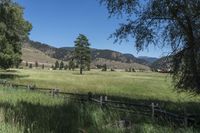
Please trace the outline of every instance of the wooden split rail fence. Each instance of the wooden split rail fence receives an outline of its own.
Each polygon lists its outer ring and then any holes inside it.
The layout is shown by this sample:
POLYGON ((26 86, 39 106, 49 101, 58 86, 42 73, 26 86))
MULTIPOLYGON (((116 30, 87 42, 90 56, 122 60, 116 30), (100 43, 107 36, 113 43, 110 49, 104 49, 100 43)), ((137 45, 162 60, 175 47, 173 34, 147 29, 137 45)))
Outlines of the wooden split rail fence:
POLYGON ((74 98, 75 100, 84 102, 84 101, 96 103, 102 106, 103 107, 107 107, 117 109, 124 111, 128 111, 140 114, 140 115, 144 115, 152 117, 153 121, 156 118, 162 118, 162 119, 171 121, 186 126, 195 124, 195 116, 189 115, 185 112, 184 115, 179 115, 171 112, 167 112, 167 111, 162 109, 157 105, 159 104, 152 103, 149 105, 145 104, 131 103, 118 101, 114 101, 109 99, 108 96, 97 95, 93 95, 90 91, 88 94, 80 94, 76 93, 62 92, 58 89, 40 88, 35 85, 31 84, 32 85, 21 85, 7 82, 6 80, 0 80, 0 84, 4 86, 15 88, 25 88, 29 90, 33 90, 51 94, 53 97, 62 95, 65 96, 71 96, 68 98, 74 98))

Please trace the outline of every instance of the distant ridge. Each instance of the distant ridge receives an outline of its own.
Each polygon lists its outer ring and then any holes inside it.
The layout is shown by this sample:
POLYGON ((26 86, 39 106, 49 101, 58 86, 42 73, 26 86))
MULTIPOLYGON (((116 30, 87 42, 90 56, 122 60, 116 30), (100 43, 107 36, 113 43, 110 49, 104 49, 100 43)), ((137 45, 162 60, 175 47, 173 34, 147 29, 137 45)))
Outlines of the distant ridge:
MULTIPOLYGON (((136 57, 131 54, 123 54, 119 52, 111 50, 105 49, 107 50, 95 49, 91 49, 91 54, 92 62, 91 64, 94 69, 97 65, 102 65, 106 64, 111 68, 124 69, 128 68, 133 67, 137 69, 144 69, 148 70, 151 68, 149 67, 150 63, 149 62, 143 59, 140 59, 136 57)), ((29 40, 27 43, 30 47, 30 48, 38 50, 45 54, 47 56, 53 59, 53 60, 57 59, 58 60, 68 61, 73 58, 73 53, 74 47, 64 47, 58 48, 51 46, 47 44, 42 43, 29 40)), ((26 57, 26 55, 22 56, 25 57, 26 57)))
POLYGON ((153 57, 141 56, 138 57, 138 58, 146 61, 151 64, 160 58, 153 57))

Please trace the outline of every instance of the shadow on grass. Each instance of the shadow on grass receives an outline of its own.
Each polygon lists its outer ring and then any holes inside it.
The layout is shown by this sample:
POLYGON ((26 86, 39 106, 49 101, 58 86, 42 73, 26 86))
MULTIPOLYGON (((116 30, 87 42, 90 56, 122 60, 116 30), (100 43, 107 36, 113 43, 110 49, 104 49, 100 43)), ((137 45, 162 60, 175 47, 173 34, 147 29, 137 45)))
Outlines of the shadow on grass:
MULTIPOLYGON (((184 117, 186 114, 192 118, 196 119, 194 120, 196 121, 189 121, 188 125, 197 126, 199 129, 200 127, 200 113, 199 115, 200 109, 200 102, 192 102, 194 101, 188 102, 177 102, 169 101, 154 99, 138 99, 123 97, 107 95, 108 97, 108 99, 112 99, 114 101, 119 101, 123 103, 132 103, 138 105, 151 105, 153 102, 156 106, 157 104, 161 110, 165 111, 182 116, 184 117)), ((177 121, 172 117, 167 117, 163 119, 163 122, 160 121, 160 119, 158 119, 158 124, 164 125, 167 123, 165 122, 172 123, 179 126, 183 124, 185 122, 181 123, 178 121, 177 121)), ((155 112, 155 116, 160 117, 162 120, 163 115, 157 112, 155 112)), ((144 107, 139 106, 135 108, 140 111, 144 109, 144 107)), ((95 98, 99 98, 99 93, 98 96, 94 96, 95 98)), ((151 110, 151 107, 148 108, 151 110)), ((102 96, 104 95, 103 93, 102 96)))
MULTIPOLYGON (((125 119, 127 118, 132 121, 133 124, 137 124, 152 123, 155 125, 158 125, 162 127, 169 127, 175 125, 166 124, 166 122, 162 122, 160 121, 156 122, 152 122, 151 118, 145 118, 141 116, 136 116, 135 114, 125 113, 119 113, 118 111, 107 108, 103 108, 103 110, 98 106, 88 103, 81 103, 67 102, 63 104, 57 105, 43 105, 38 103, 36 104, 24 101, 19 101, 14 105, 7 102, 0 103, 0 109, 3 109, 4 114, 6 123, 15 124, 19 124, 19 126, 23 128, 25 133, 31 132, 32 133, 41 133, 45 132, 58 133, 74 133, 95 132, 104 132, 101 127, 110 124, 121 119, 125 119), (99 110, 103 111, 103 114, 99 113, 99 110), (93 117, 96 116, 96 118, 93 117)), ((189 109, 194 109, 194 107, 200 108, 199 104, 193 103, 185 103, 189 109)), ((146 103, 151 101, 136 100, 135 102, 142 103, 146 103)), ((173 103, 164 103, 167 104, 175 104, 173 103)), ((178 106, 180 105, 176 105, 176 107, 178 106)), ((195 110, 198 111, 200 110, 195 110)))
POLYGON ((18 102, 15 106, 8 103, 0 103, 0 107, 4 110, 5 121, 6 123, 15 124, 19 124, 19 126, 23 128, 25 133, 27 132, 36 133, 45 133, 49 132, 54 133, 77 133, 81 131, 82 130, 88 130, 86 129, 90 127, 89 126, 93 125, 90 115, 89 114, 88 115, 86 110, 79 109, 79 106, 75 105, 72 103, 70 103, 62 105, 47 106, 39 104, 35 104, 27 102, 21 101, 23 102, 18 102))
POLYGON ((25 78, 30 76, 28 75, 21 75, 10 73, 0 73, 0 79, 7 79, 11 80, 19 78, 25 78))

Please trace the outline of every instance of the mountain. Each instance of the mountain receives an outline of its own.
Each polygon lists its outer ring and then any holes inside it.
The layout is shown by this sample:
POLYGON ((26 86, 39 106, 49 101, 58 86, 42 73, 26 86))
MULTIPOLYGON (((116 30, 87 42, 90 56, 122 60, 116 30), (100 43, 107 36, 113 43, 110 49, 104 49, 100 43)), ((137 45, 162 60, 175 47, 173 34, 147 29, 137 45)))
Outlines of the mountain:
POLYGON ((146 61, 150 63, 151 64, 160 58, 153 57, 143 56, 139 56, 138 58, 146 61))
POLYGON ((172 56, 167 56, 163 57, 157 60, 151 64, 151 68, 156 69, 166 70, 171 68, 172 64, 172 56))
MULTIPOLYGON (((107 64, 109 68, 115 68, 124 69, 128 68, 133 67, 137 69, 144 69, 149 70, 149 62, 146 61, 142 59, 139 59, 134 56, 130 54, 123 54, 119 52, 111 50, 106 50, 108 49, 103 50, 99 49, 91 49, 91 57, 92 61, 91 65, 94 69, 97 65, 102 65, 107 64)), ((46 56, 52 59, 51 63, 52 61, 52 64, 54 60, 59 60, 68 61, 73 58, 73 53, 74 47, 63 47, 59 48, 53 47, 49 45, 38 42, 32 41, 28 41, 27 43, 32 50, 35 49, 36 51, 40 51, 42 53, 46 56)), ((29 55, 25 54, 23 56, 24 58, 29 55)), ((35 60, 37 59, 33 59, 31 60, 35 60)), ((37 56, 39 55, 34 55, 37 56)))
POLYGON ((55 61, 58 59, 52 58, 50 57, 41 51, 36 49, 32 47, 31 47, 29 43, 24 43, 22 50, 22 57, 23 63, 27 63, 26 62, 30 63, 35 64, 36 61, 40 63, 38 64, 44 64, 46 66, 50 66, 55 63, 55 61))

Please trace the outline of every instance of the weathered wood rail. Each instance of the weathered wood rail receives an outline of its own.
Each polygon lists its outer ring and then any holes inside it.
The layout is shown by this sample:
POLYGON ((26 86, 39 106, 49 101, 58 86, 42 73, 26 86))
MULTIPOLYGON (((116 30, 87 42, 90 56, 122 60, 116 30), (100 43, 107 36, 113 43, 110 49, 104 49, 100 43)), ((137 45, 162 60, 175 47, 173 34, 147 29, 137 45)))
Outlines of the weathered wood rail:
POLYGON ((142 115, 148 116, 152 117, 153 121, 156 118, 160 118, 165 120, 169 120, 185 126, 191 125, 195 125, 195 116, 193 115, 188 115, 185 111, 184 115, 180 115, 175 113, 169 112, 159 107, 158 104, 153 103, 149 105, 147 104, 130 103, 128 102, 114 101, 108 98, 108 96, 96 95, 94 95, 90 92, 87 94, 72 93, 68 92, 64 92, 60 91, 60 89, 40 88, 33 84, 27 85, 23 85, 11 83, 5 80, 0 80, 0 84, 6 87, 19 88, 24 88, 29 90, 42 92, 47 94, 51 94, 52 97, 59 96, 63 96, 74 99, 74 100, 78 101, 85 102, 85 101, 95 103, 100 105, 103 107, 108 107, 125 111, 129 111, 141 114, 142 115))

